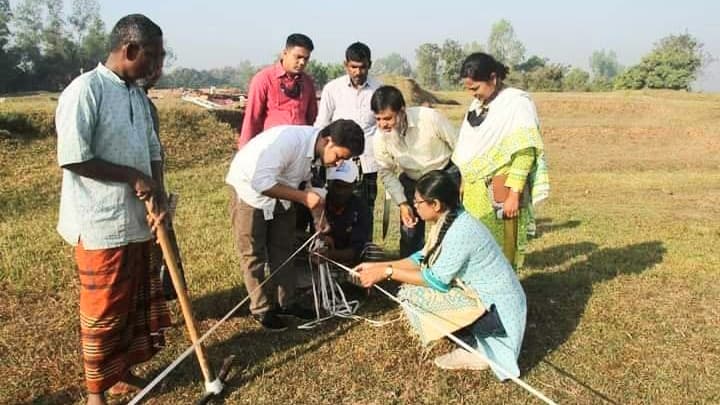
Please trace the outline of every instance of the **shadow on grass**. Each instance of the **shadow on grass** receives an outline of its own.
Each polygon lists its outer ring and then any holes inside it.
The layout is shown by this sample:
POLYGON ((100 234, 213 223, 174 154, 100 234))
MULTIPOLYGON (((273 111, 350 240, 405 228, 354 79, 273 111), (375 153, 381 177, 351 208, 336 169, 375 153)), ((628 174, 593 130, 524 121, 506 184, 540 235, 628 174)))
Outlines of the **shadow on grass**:
MULTIPOLYGON (((528 327, 524 338, 523 351, 520 357, 521 368, 526 372, 534 367, 549 354, 566 342, 576 329, 585 311, 586 306, 592 294, 593 285, 610 280, 617 276, 639 274, 661 262, 666 251, 661 241, 650 241, 617 248, 609 248, 593 251, 593 244, 586 242, 577 244, 554 247, 535 253, 534 263, 553 263, 558 264, 573 257, 573 253, 579 254, 588 254, 588 259, 572 264, 566 271, 534 274, 521 281, 527 295, 528 309, 528 327)), ((567 371, 545 362, 561 374, 579 384, 609 402, 614 402, 575 378, 567 371)))
MULTIPOLYGON (((363 323, 340 318, 335 318, 326 321, 311 330, 301 330, 294 327, 303 322, 292 319, 288 330, 281 332, 268 332, 263 330, 253 322, 251 328, 245 328, 232 336, 206 348, 215 372, 223 360, 234 354, 235 359, 221 395, 214 400, 218 403, 246 384, 276 368, 283 367, 287 362, 312 352, 344 335, 357 326, 363 323), (267 357, 278 356, 273 360, 268 362, 267 357)), ((197 319, 219 319, 248 295, 244 287, 241 286, 198 298, 192 303, 197 319)), ((195 357, 187 359, 172 372, 172 376, 164 380, 154 393, 149 394, 148 399, 183 387, 202 385, 203 378, 195 357)), ((358 312, 360 316, 375 318, 396 307, 393 303, 373 291, 372 295, 368 296, 367 290, 346 284, 342 286, 348 300, 360 300, 361 308, 358 312)), ((304 306, 312 306, 312 293, 306 289, 299 292, 298 300, 304 306)), ((249 303, 245 303, 233 316, 249 316, 249 303)), ((146 375, 153 376, 157 375, 168 365, 164 365, 149 371, 146 375)), ((380 284, 392 290, 397 288, 397 283, 385 283, 380 284)), ((198 400, 202 394, 198 393, 198 400)))
POLYGON ((582 222, 578 220, 568 220, 564 222, 560 223, 553 223, 553 218, 536 218, 536 226, 537 226, 535 238, 540 238, 543 234, 565 229, 569 229, 578 227, 582 222))
MULTIPOLYGON (((237 286, 235 287, 211 294, 204 295, 192 300, 193 312, 197 320, 201 321, 209 319, 220 319, 239 303, 243 299, 248 295, 244 286, 237 286)), ((233 314, 233 317, 246 316, 250 315, 249 308, 249 300, 233 314)))
POLYGON ((576 257, 589 254, 597 249, 597 244, 590 242, 583 242, 579 243, 564 244, 551 247, 540 251, 532 252, 526 255, 524 265, 525 268, 536 268, 540 269, 558 266, 576 257))

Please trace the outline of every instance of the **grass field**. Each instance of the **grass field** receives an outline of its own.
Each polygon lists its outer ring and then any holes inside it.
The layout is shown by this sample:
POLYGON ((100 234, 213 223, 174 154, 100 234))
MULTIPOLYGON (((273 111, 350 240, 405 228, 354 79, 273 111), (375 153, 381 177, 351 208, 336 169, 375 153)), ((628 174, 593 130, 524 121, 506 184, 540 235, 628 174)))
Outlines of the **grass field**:
MULTIPOLYGON (((720 136, 720 96, 667 92, 594 93, 535 94, 551 169, 552 196, 539 210, 539 237, 532 240, 525 267, 519 274, 529 300, 528 325, 520 361, 524 379, 560 403, 720 403, 720 284, 718 280, 720 232, 720 136)), ((22 137, 0 137, 0 374, 0 403, 77 404, 84 398, 77 315, 78 284, 70 249, 55 232, 60 182, 53 137, 27 135, 22 137)), ((230 318, 209 341, 208 352, 214 365, 230 353, 238 356, 224 396, 226 403, 537 403, 532 397, 513 383, 500 383, 489 373, 442 372, 433 367, 432 358, 451 347, 444 342, 425 354, 401 322, 378 328, 354 321, 332 321, 312 331, 291 330, 283 334, 266 334, 245 316, 230 318)), ((164 138, 179 145, 168 176, 169 188, 183 196, 175 222, 200 329, 206 330, 246 295, 231 238, 224 175, 228 167, 233 136, 229 128, 208 118, 204 125, 213 125, 212 138, 179 135, 184 124, 166 123, 164 138)), ((197 361, 189 358, 152 392, 148 404, 191 403, 203 392, 197 361)), ((149 378, 157 374, 187 347, 188 340, 181 324, 168 333, 168 347, 138 371, 149 378)), ((362 314, 377 319, 393 319, 400 313, 396 306, 376 293, 361 307, 362 314)), ((0 105, 0 115, 32 105, 51 110, 53 100, 9 100, 0 105)), ((457 124, 469 99, 462 93, 442 93, 441 97, 459 100, 460 106, 438 107, 457 124)), ((397 250, 397 228, 385 242, 387 249, 397 250)), ((160 110, 176 108, 161 101, 160 110)))

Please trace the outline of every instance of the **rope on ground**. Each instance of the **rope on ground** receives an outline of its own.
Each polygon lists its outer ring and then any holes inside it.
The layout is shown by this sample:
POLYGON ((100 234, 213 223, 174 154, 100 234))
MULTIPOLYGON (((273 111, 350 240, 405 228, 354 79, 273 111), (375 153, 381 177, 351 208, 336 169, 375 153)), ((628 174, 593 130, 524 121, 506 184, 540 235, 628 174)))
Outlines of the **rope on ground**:
POLYGON ((261 288, 265 284, 281 269, 286 265, 300 252, 314 240, 321 233, 318 231, 307 239, 304 243, 281 264, 273 271, 251 292, 233 308, 221 319, 217 322, 192 345, 188 348, 166 368, 135 396, 127 405, 133 405, 138 403, 161 381, 185 359, 194 352, 196 348, 206 340, 215 330, 235 313, 249 298, 253 293, 261 288))
MULTIPOLYGON (((494 368, 501 371, 504 375, 508 376, 511 380, 526 390, 537 398, 550 405, 558 405, 546 396, 540 391, 531 386, 518 377, 513 377, 501 366, 476 349, 472 347, 442 327, 437 325, 433 322, 428 323, 446 337, 464 349, 474 354, 494 368)), ((404 308, 422 317, 427 316, 420 311, 407 301, 402 301, 381 287, 375 285, 373 286, 391 299, 399 304, 404 308)), ((312 253, 343 269, 355 276, 360 275, 352 269, 344 265, 326 257, 316 252, 312 253)))
MULTIPOLYGON (((318 281, 316 286, 315 275, 313 272, 311 279, 316 316, 316 319, 297 326, 298 329, 309 330, 334 317, 364 321, 376 327, 380 327, 399 320, 400 318, 388 321, 380 321, 374 320, 357 315, 356 312, 360 305, 358 300, 347 300, 346 296, 339 283, 334 279, 328 262, 324 260, 317 264, 317 275, 318 281), (327 316, 321 317, 321 308, 325 310, 327 316)), ((311 254, 324 247, 324 243, 320 239, 316 239, 314 244, 310 246, 310 252, 311 254)), ((312 270, 314 266, 311 255, 308 255, 308 265, 312 270)))

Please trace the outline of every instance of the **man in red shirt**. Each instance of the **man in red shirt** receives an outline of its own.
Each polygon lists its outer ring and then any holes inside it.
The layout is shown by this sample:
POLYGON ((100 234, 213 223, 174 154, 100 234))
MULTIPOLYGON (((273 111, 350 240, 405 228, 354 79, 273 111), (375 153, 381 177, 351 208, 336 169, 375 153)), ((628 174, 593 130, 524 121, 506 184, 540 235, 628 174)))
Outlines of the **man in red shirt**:
POLYGON ((264 130, 281 125, 312 125, 316 118, 318 110, 314 84, 312 78, 304 72, 314 48, 312 40, 304 34, 295 33, 288 36, 285 47, 278 62, 259 71, 250 82, 247 101, 243 123, 238 140, 238 149, 242 148, 249 140, 264 130))

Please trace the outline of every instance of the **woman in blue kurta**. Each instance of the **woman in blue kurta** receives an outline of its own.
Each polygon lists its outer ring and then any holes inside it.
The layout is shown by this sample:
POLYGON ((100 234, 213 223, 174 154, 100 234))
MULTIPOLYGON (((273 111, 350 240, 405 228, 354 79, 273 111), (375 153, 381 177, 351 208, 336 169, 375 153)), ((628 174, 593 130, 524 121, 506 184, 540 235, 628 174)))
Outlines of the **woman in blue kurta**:
MULTIPOLYGON (((451 332, 482 352, 492 361, 491 365, 497 377, 502 380, 520 375, 517 362, 524 333, 527 311, 525 294, 512 268, 487 228, 460 206, 458 185, 443 171, 432 171, 417 181, 414 204, 423 220, 434 222, 428 242, 422 250, 402 260, 378 263, 362 263, 354 269, 360 273, 361 283, 366 287, 388 278, 404 284, 398 296, 411 305, 416 311, 405 309, 411 324, 424 344, 443 337, 437 326, 447 332, 451 332)), ((479 370, 488 368, 488 364, 475 355, 460 347, 449 353, 435 359, 435 364, 442 369, 464 369, 479 370)))

